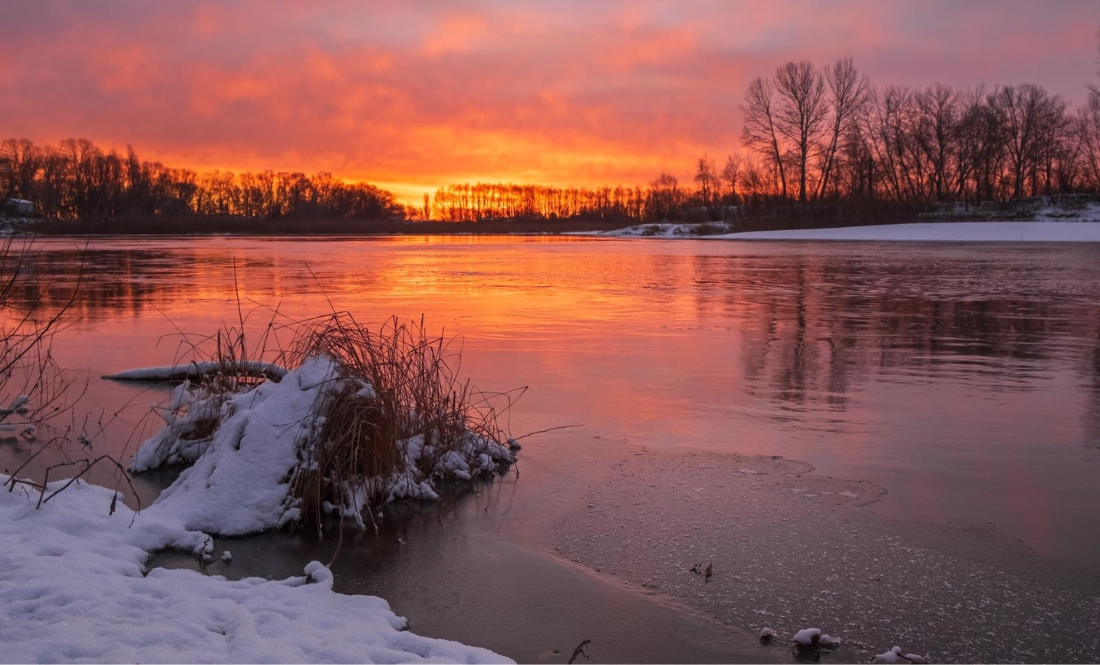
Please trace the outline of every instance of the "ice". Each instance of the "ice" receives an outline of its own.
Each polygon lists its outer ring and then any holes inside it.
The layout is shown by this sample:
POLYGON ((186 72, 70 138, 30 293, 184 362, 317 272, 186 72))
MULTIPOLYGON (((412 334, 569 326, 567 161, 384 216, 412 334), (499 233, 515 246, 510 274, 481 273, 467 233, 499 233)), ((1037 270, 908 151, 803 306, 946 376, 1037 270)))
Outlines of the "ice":
POLYGON ((821 229, 749 232, 707 237, 737 240, 833 240, 856 241, 924 241, 947 242, 1100 242, 1100 222, 1058 222, 1054 221, 1002 222, 955 222, 900 224, 821 229))
POLYGON ((275 581, 253 578, 233 581, 188 570, 143 569, 151 551, 167 547, 202 553, 213 550, 211 537, 187 528, 164 511, 135 514, 122 504, 108 514, 114 491, 78 481, 36 510, 37 495, 19 484, 13 492, 0 491, 0 641, 0 660, 7 662, 53 662, 60 661, 133 662, 511 662, 492 652, 450 641, 422 637, 406 631, 407 621, 392 612, 387 602, 377 597, 345 595, 332 591, 332 572, 317 561, 305 567, 304 576, 275 581))
POLYGON ((881 654, 874 655, 874 663, 882 663, 891 664, 899 662, 899 657, 902 651, 900 647, 894 646, 893 648, 881 654))
POLYGON ((16 413, 28 411, 28 405, 30 397, 26 395, 20 395, 13 400, 11 404, 6 408, 0 408, 0 418, 16 413))
POLYGON ((792 641, 803 646, 809 646, 817 643, 821 637, 822 633, 820 629, 816 628, 807 628, 799 631, 792 637, 792 641))

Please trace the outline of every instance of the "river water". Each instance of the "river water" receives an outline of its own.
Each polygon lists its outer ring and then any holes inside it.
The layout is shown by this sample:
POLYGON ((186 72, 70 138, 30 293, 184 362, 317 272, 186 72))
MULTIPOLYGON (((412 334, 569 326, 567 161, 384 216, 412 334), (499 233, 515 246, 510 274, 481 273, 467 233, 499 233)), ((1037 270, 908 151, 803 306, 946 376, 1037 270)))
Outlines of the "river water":
MULTIPOLYGON (((524 237, 411 237, 374 239, 134 239, 41 241, 35 267, 55 301, 79 278, 83 284, 74 308, 82 317, 58 337, 54 351, 61 365, 87 378, 89 390, 71 418, 74 429, 105 429, 92 445, 122 455, 131 453, 150 403, 163 398, 163 390, 103 382, 98 376, 138 366, 170 364, 180 353, 180 330, 197 339, 246 314, 251 329, 346 309, 363 322, 380 322, 392 315, 426 320, 427 327, 458 337, 464 374, 486 392, 528 388, 506 417, 513 435, 568 425, 577 426, 524 439, 536 481, 515 480, 515 491, 562 504, 563 514, 593 501, 579 489, 564 498, 554 491, 555 479, 585 477, 580 465, 607 471, 628 449, 675 455, 777 456, 810 464, 818 475, 866 483, 880 499, 859 509, 889 519, 929 525, 982 525, 1066 570, 1093 567, 1100 554, 1100 245, 667 241, 524 237), (538 470, 568 462, 577 465, 556 475, 538 470)), ((0 443, 0 466, 7 468, 31 446, 8 438, 0 443)), ((157 480, 139 482, 138 494, 150 500, 160 487, 157 480)), ((593 569, 596 553, 576 551, 567 555, 593 569)))

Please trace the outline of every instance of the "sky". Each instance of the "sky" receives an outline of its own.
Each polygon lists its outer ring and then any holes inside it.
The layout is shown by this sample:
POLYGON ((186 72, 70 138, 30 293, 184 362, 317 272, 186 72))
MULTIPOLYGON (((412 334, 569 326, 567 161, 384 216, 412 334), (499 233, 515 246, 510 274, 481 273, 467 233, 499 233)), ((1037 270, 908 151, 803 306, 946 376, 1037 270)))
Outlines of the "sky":
POLYGON ((664 170, 689 181, 694 161, 704 153, 719 162, 740 149, 740 103, 748 83, 788 60, 808 59, 820 66, 848 56, 875 83, 924 87, 936 81, 963 86, 1034 82, 1079 104, 1096 76, 1100 4, 1092 0, 967 0, 766 2, 605 0, 356 2, 126 0, 100 1, 6 0, 0 17, 4 45, 0 48, 0 138, 19 137, 50 144, 69 137, 89 138, 106 149, 133 146, 142 158, 198 169, 328 171, 348 181, 368 181, 393 191, 407 203, 450 182, 508 182, 582 186, 647 184, 664 170))

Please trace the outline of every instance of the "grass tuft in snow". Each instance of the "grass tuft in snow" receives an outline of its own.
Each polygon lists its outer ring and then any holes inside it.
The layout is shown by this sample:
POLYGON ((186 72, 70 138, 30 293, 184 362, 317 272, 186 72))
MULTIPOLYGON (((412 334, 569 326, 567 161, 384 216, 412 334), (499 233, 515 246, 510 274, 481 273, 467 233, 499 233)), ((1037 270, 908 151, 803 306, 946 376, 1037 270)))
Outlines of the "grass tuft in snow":
POLYGON ((433 482, 442 476, 467 481, 476 475, 490 473, 514 460, 491 400, 459 378, 460 354, 452 349, 453 340, 428 334, 423 323, 403 323, 394 317, 374 330, 358 323, 349 313, 336 313, 302 328, 288 356, 292 366, 311 357, 325 356, 336 362, 336 379, 321 408, 321 434, 302 450, 302 460, 291 481, 291 495, 300 511, 300 525, 318 529, 325 513, 333 512, 358 518, 364 513, 373 519, 377 507, 397 498, 436 498, 433 482))
POLYGON ((320 531, 328 515, 353 519, 361 528, 372 522, 381 505, 400 498, 437 499, 436 482, 445 479, 464 481, 502 470, 514 461, 507 434, 499 427, 497 404, 509 409, 515 394, 484 395, 459 378, 460 354, 452 348, 454 341, 429 335, 423 324, 405 324, 394 318, 374 329, 359 324, 349 313, 337 313, 300 324, 284 358, 289 371, 278 382, 234 376, 229 371, 213 374, 194 387, 184 381, 167 402, 154 408, 165 419, 166 427, 142 444, 131 467, 137 472, 169 464, 196 463, 158 498, 157 508, 173 512, 192 528, 234 536, 285 525, 320 531), (218 518, 228 506, 236 506, 234 515, 218 518))

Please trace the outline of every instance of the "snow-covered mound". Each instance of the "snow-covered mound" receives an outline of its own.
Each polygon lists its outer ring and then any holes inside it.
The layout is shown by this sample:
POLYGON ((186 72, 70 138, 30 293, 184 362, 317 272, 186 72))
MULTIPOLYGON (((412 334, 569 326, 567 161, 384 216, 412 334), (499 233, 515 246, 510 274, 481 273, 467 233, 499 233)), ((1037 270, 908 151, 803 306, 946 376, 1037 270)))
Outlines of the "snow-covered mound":
POLYGON ((136 515, 119 502, 113 515, 108 514, 114 492, 78 481, 36 510, 37 495, 32 496, 19 485, 14 492, 0 492, 0 662, 428 662, 498 663, 510 661, 492 652, 446 640, 421 637, 404 630, 408 622, 392 613, 387 602, 377 597, 343 595, 332 591, 332 573, 317 561, 307 565, 304 576, 278 581, 251 578, 233 582, 193 571, 156 569, 143 576, 143 566, 151 551, 167 547, 210 553, 213 543, 205 534, 187 529, 170 515, 150 511, 136 515))
MULTIPOLYGON (((134 471, 143 471, 178 462, 195 461, 148 509, 149 513, 170 515, 188 528, 224 535, 241 535, 273 528, 300 517, 300 507, 290 495, 296 474, 316 471, 327 402, 339 394, 346 394, 344 382, 354 380, 340 378, 337 364, 325 356, 309 358, 277 382, 267 381, 247 392, 233 395, 211 395, 186 383, 176 388, 166 407, 157 407, 168 425, 140 446, 131 465, 134 471)), ((403 466, 386 478, 358 478, 342 490, 346 497, 342 513, 362 523, 361 514, 370 496, 382 496, 382 503, 402 498, 438 498, 432 482, 441 477, 469 479, 515 461, 507 447, 468 431, 457 450, 438 452, 419 434, 399 442, 403 466)), ((357 399, 373 400, 373 388, 355 385, 357 399)), ((326 505, 330 513, 338 507, 326 505)))
POLYGON ((1032 222, 958 222, 899 224, 821 229, 749 232, 711 236, 707 238, 738 240, 805 240, 972 242, 1100 242, 1100 222, 1036 221, 1032 222))
MULTIPOLYGON (((335 365, 326 358, 311 358, 277 383, 268 381, 248 392, 232 396, 219 407, 225 415, 202 455, 148 509, 150 513, 171 515, 189 528, 225 535, 242 535, 278 526, 287 514, 290 473, 299 461, 298 453, 304 441, 315 434, 319 426, 317 409, 324 395, 324 387, 335 380, 335 365)), ((209 417, 209 402, 201 402, 140 447, 134 461, 134 470, 154 468, 180 450, 180 445, 163 446, 178 431, 180 421, 188 417, 209 417)), ((181 401, 175 393, 172 400, 181 401)))
POLYGON ((723 222, 687 223, 675 223, 664 222, 660 223, 643 224, 609 231, 578 233, 574 235, 596 235, 614 237, 643 237, 666 238, 698 237, 723 233, 730 230, 730 226, 723 222))

